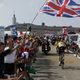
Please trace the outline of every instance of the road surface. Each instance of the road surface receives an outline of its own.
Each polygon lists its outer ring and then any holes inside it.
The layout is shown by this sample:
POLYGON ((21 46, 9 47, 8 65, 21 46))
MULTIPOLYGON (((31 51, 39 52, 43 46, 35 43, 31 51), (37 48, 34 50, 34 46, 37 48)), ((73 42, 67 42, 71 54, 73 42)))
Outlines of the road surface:
POLYGON ((37 53, 37 59, 36 63, 33 64, 33 65, 37 71, 37 73, 33 75, 31 75, 34 79, 35 80, 80 80, 80 59, 77 58, 73 55, 75 54, 68 54, 70 53, 66 54, 65 55, 65 64, 64 69, 60 69, 62 68, 59 66, 58 56, 56 52, 56 50, 54 46, 51 46, 51 52, 50 50, 49 55, 45 56, 47 55, 45 55, 41 52, 41 48, 39 49, 39 53, 37 53))

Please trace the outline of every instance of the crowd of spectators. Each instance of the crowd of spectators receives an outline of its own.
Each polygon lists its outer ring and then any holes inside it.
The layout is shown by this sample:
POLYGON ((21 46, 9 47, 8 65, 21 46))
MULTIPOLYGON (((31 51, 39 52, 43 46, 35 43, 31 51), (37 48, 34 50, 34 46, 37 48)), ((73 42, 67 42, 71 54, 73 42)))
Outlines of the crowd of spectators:
POLYGON ((36 70, 32 67, 32 63, 36 61, 36 54, 38 51, 39 41, 38 37, 32 35, 28 35, 24 34, 24 35, 19 37, 6 35, 5 38, 5 42, 3 43, 4 42, 0 42, 0 79, 5 79, 9 80, 7 79, 14 80, 28 80, 26 79, 30 80, 34 80, 32 79, 31 78, 30 73, 35 74, 36 72, 36 70))

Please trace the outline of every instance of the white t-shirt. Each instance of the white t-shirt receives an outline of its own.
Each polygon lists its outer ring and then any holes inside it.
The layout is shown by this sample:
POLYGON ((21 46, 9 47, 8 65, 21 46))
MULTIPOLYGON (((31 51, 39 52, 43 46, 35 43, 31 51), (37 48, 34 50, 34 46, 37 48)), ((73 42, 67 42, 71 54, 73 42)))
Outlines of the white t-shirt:
POLYGON ((9 49, 9 47, 5 47, 4 51, 9 49))
MULTIPOLYGON (((16 54, 17 50, 14 50, 14 51, 6 56, 5 55, 4 62, 5 63, 14 63, 16 58, 16 54)), ((6 47, 5 50, 9 49, 9 47, 6 47)))
POLYGON ((23 52, 22 55, 23 59, 25 57, 27 60, 29 56, 29 53, 27 52, 23 52))

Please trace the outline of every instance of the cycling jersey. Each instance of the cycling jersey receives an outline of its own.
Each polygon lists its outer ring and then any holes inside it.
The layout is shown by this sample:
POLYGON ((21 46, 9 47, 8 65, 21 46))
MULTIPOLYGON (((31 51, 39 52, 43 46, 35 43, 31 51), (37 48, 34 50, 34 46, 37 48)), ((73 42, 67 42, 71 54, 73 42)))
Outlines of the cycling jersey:
POLYGON ((65 46, 64 42, 63 41, 59 41, 57 45, 59 47, 65 46))

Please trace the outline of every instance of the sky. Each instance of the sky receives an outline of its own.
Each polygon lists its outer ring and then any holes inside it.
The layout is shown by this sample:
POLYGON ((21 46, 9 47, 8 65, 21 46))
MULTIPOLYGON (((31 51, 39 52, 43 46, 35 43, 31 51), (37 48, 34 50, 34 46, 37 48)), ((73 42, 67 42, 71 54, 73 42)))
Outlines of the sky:
MULTIPOLYGON (((36 14, 38 13, 38 15, 34 21, 33 24, 41 25, 44 21, 45 25, 52 26, 67 26, 80 27, 80 18, 70 18, 56 17, 44 14, 45 13, 40 13, 39 11, 40 7, 44 4, 45 0, 0 0, 0 25, 5 27, 12 24, 12 19, 14 12, 17 19, 17 22, 20 23, 31 23, 33 20, 36 14)), ((80 0, 74 0, 77 1, 79 4, 80 2, 80 0)))

